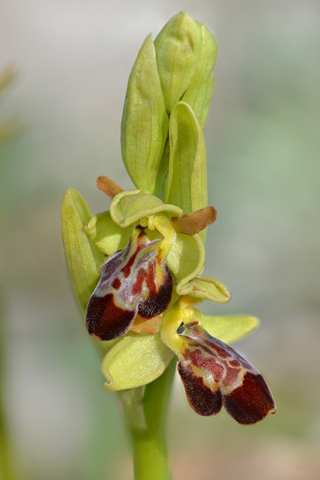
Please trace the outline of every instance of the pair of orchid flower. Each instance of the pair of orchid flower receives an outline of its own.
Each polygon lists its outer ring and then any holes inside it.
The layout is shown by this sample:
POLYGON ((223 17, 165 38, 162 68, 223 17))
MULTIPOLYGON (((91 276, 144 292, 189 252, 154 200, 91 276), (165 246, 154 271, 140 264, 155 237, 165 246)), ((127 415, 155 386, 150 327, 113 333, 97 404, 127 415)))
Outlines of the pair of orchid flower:
POLYGON ((202 315, 194 306, 203 300, 223 303, 229 300, 230 294, 221 282, 201 275, 205 259, 204 247, 206 227, 214 222, 216 213, 213 207, 207 207, 206 151, 203 132, 213 91, 213 73, 217 52, 215 39, 205 25, 193 19, 185 12, 180 12, 167 23, 154 41, 148 36, 142 46, 130 75, 122 119, 121 138, 122 156, 126 169, 138 190, 124 191, 108 177, 98 177, 97 187, 112 199, 110 210, 92 217, 83 197, 73 189, 68 189, 64 197, 62 212, 62 230, 67 263, 74 290, 82 310, 86 313, 86 325, 89 333, 100 341, 107 352, 102 363, 102 371, 106 379, 106 389, 115 391, 132 389, 149 384, 162 375, 174 357, 178 357, 178 368, 191 407, 200 415, 217 414, 223 406, 240 424, 252 424, 275 412, 275 404, 266 382, 256 369, 226 343, 239 339, 257 326, 257 319, 247 316, 231 316, 215 317, 202 315))
POLYGON ((102 341, 120 339, 106 355, 102 363, 102 371, 107 380, 105 385, 108 390, 118 390, 134 388, 144 385, 158 378, 177 354, 179 360, 178 368, 191 407, 200 415, 212 415, 218 413, 223 405, 233 418, 242 424, 256 423, 275 409, 273 398, 265 381, 256 369, 232 348, 208 333, 222 331, 237 323, 241 336, 256 326, 256 319, 252 317, 216 317, 204 316, 193 306, 203 299, 219 302, 226 302, 230 296, 225 286, 215 279, 199 277, 203 268, 204 248, 199 233, 215 220, 215 210, 211 206, 185 215, 179 207, 164 203, 153 195, 143 194, 138 190, 124 192, 116 184, 106 177, 98 177, 97 186, 112 199, 110 211, 99 214, 91 219, 85 229, 86 233, 102 252, 109 256, 100 271, 100 279, 88 303, 86 314, 86 325, 89 333, 102 341))

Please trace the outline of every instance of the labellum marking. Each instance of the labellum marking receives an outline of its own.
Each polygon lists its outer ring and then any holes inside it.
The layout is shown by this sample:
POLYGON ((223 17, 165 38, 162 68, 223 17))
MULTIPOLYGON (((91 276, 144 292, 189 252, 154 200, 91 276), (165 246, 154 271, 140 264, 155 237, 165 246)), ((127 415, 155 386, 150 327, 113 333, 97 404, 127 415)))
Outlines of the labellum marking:
POLYGON ((253 424, 265 418, 269 413, 275 413, 276 409, 272 395, 266 382, 259 372, 243 357, 231 347, 210 335, 198 324, 186 324, 183 332, 176 331, 185 342, 185 349, 179 357, 178 369, 185 387, 188 400, 192 408, 199 414, 204 416, 217 414, 223 405, 232 417, 241 424, 253 424))
POLYGON ((165 263, 166 258, 161 247, 162 240, 150 241, 144 231, 136 228, 126 248, 109 258, 101 269, 99 282, 89 301, 86 316, 86 325, 89 333, 101 340, 109 340, 117 338, 125 334, 131 326, 137 314, 143 319, 150 319, 159 315, 167 309, 171 299, 173 284, 172 277, 165 263))

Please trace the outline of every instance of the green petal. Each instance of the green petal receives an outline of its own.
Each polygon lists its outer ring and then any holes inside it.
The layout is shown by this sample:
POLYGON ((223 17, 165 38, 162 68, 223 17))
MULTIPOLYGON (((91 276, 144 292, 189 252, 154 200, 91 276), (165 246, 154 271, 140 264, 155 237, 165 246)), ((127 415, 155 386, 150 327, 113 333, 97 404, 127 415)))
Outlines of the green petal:
POLYGON ((121 227, 127 227, 137 222, 142 218, 161 212, 169 212, 178 216, 182 215, 182 211, 178 206, 165 204, 158 198, 152 195, 145 194, 141 194, 139 190, 134 190, 130 191, 124 191, 117 195, 111 203, 110 212, 112 220, 121 227))
POLYGON ((177 294, 180 286, 183 286, 196 276, 201 274, 204 266, 205 252, 202 241, 199 235, 197 234, 193 236, 177 233, 176 240, 167 257, 167 263, 168 267, 175 276, 178 282, 177 289, 177 294))
POLYGON ((197 22, 190 17, 184 10, 172 18, 163 28, 155 40, 156 55, 159 74, 167 111, 170 112, 174 106, 181 98, 183 94, 186 90, 193 76, 200 53, 201 49, 201 36, 197 22))
POLYGON ((90 219, 89 223, 84 229, 86 233, 95 245, 104 253, 109 256, 116 252, 116 251, 124 249, 130 238, 132 231, 132 227, 122 228, 113 221, 108 210, 107 212, 100 213, 90 219))
POLYGON ((134 184, 145 193, 154 193, 157 175, 168 132, 168 118, 162 93, 156 62, 154 47, 151 36, 148 36, 141 48, 130 76, 125 101, 121 127, 121 145, 122 157, 126 168, 134 184))
POLYGON ((259 324, 259 320, 255 317, 243 315, 217 316, 209 316, 203 315, 201 319, 201 324, 210 335, 226 343, 231 343, 239 340, 257 328, 259 324))
POLYGON ((223 303, 227 302, 230 298, 230 294, 226 287, 219 281, 215 279, 208 277, 197 277, 199 278, 194 278, 190 281, 186 282, 184 281, 179 283, 177 287, 177 293, 181 295, 191 295, 202 299, 209 300, 213 302, 223 303))
POLYGON ((73 289, 78 302, 82 311, 84 312, 90 297, 99 279, 99 269, 104 261, 104 255, 94 244, 88 237, 84 231, 84 227, 89 221, 91 217, 89 209, 85 200, 81 194, 72 188, 68 188, 63 197, 61 217, 62 227, 62 235, 65 253, 66 261, 73 289))
POLYGON ((105 357, 102 363, 101 370, 107 381, 105 388, 111 391, 121 390, 135 388, 150 383, 161 375, 169 365, 174 356, 173 352, 162 342, 160 334, 154 335, 143 335, 130 332, 117 343, 109 352, 105 357))
POLYGON ((200 57, 190 83, 185 93, 182 98, 183 101, 189 104, 197 116, 202 127, 205 126, 210 104, 212 98, 214 82, 213 69, 216 63, 217 51, 217 45, 214 37, 204 24, 200 25, 202 41, 200 57))
POLYGON ((207 183, 206 160, 206 151, 202 128, 199 123, 196 116, 190 107, 185 102, 180 102, 174 108, 171 115, 169 128, 170 148, 169 173, 166 202, 179 206, 185 214, 202 208, 207 206, 207 183))
POLYGON ((213 206, 208 206, 196 211, 185 214, 180 217, 172 217, 171 221, 176 231, 176 232, 183 233, 189 235, 194 235, 198 233, 214 222, 216 218, 216 211, 213 206))

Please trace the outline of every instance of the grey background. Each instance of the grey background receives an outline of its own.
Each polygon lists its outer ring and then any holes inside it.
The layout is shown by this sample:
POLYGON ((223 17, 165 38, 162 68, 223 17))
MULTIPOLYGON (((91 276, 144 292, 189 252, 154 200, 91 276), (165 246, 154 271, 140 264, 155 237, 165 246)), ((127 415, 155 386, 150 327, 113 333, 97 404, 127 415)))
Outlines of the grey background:
POLYGON ((93 213, 107 209, 109 204, 95 186, 96 176, 108 175, 124 188, 133 188, 120 158, 120 121, 128 76, 140 46, 149 32, 157 33, 171 16, 184 9, 211 29, 217 38, 219 51, 215 74, 215 91, 206 129, 209 201, 218 209, 218 218, 208 233, 206 273, 223 281, 232 292, 232 300, 225 306, 203 303, 203 312, 249 312, 262 318, 262 328, 236 346, 268 378, 278 405, 278 413, 254 427, 240 427, 224 411, 214 418, 200 418, 188 407, 181 384, 177 377, 170 416, 170 455, 175 480, 252 479, 313 480, 319 476, 320 411, 319 366, 319 273, 319 111, 320 89, 319 32, 320 6, 317 0, 161 1, 10 0, 0 6, 0 68, 14 62, 20 74, 0 104, 0 117, 17 119, 24 127, 19 137, 0 146, 1 298, 6 345, 5 402, 12 441, 22 480, 132 478, 129 450, 115 396, 104 391, 98 360, 84 329, 67 280, 60 235, 60 209, 62 193, 70 185, 84 194, 93 213))

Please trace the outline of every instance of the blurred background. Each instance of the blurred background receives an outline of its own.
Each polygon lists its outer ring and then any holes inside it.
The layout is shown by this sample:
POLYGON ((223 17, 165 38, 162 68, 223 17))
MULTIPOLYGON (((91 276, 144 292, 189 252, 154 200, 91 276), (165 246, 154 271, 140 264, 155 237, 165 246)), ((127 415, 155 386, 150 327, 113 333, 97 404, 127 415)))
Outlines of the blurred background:
POLYGON ((0 117, 19 122, 20 132, 0 145, 1 303, 2 344, 2 388, 6 420, 19 480, 132 479, 130 454, 115 395, 105 392, 98 357, 86 334, 68 282, 60 236, 60 210, 62 194, 69 185, 83 193, 93 213, 109 208, 105 197, 95 187, 96 176, 108 175, 125 189, 133 188, 120 158, 120 123, 128 76, 140 46, 149 32, 156 35, 169 18, 183 9, 212 29, 220 49, 215 72, 215 92, 205 132, 208 155, 209 202, 218 210, 217 222, 208 231, 206 273, 223 281, 233 294, 228 305, 202 304, 205 313, 253 313, 262 319, 261 329, 235 346, 267 377, 279 407, 277 413, 256 426, 242 427, 224 412, 212 418, 200 418, 189 408, 179 378, 175 384, 169 424, 170 456, 174 480, 252 480, 313 480, 320 477, 320 387, 319 258, 320 250, 319 189, 320 5, 317 0, 168 1, 128 0, 13 0, 0 4, 0 69, 14 63, 20 73, 1 99, 0 117))

